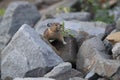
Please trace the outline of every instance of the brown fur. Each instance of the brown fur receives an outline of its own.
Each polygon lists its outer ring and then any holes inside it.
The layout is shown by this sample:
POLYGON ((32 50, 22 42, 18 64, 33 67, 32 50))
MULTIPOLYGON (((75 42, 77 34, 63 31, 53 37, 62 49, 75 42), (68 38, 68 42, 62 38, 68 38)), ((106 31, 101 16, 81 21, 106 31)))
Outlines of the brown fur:
POLYGON ((50 23, 49 27, 45 30, 44 35, 44 37, 48 40, 58 40, 62 42, 64 44, 66 44, 66 42, 65 42, 63 37, 61 28, 61 24, 57 23, 50 23))

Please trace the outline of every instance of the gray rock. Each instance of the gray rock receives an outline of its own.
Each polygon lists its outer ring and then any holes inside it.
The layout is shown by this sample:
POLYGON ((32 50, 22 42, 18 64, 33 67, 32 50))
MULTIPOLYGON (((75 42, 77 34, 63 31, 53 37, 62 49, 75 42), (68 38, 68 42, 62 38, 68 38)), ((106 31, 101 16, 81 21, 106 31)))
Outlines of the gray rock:
POLYGON ((86 12, 72 12, 70 13, 62 13, 55 16, 53 17, 60 19, 58 18, 63 19, 68 21, 73 20, 84 21, 88 21, 92 18, 91 17, 90 13, 86 12))
MULTIPOLYGON (((41 10, 41 12, 40 13, 44 15, 45 14, 56 15, 58 13, 57 8, 63 7, 70 8, 78 1, 76 0, 62 0, 62 1, 51 6, 46 9, 41 10)), ((63 13, 62 11, 61 13, 63 13)))
POLYGON ((84 79, 79 77, 74 77, 69 79, 70 80, 86 80, 88 79, 84 79))
POLYGON ((120 43, 116 43, 113 48, 112 51, 114 60, 115 59, 116 59, 120 60, 120 43))
POLYGON ((97 36, 99 34, 104 33, 106 25, 105 23, 99 22, 77 22, 69 21, 65 21, 65 29, 69 29, 77 32, 81 31, 85 31, 86 32, 90 35, 96 35, 97 36))
POLYGON ((116 22, 116 29, 120 31, 120 17, 116 22))
POLYGON ((68 62, 63 62, 65 63, 62 63, 53 68, 50 72, 45 75, 45 77, 54 77, 64 73, 71 70, 72 69, 72 65, 68 62))
POLYGON ((72 67, 70 63, 66 62, 67 63, 62 63, 57 66, 53 68, 53 70, 45 75, 45 77, 48 77, 53 78, 57 80, 69 80, 69 78, 74 77, 78 77, 76 76, 80 77, 83 77, 83 74, 80 72, 74 69, 72 69, 72 67))
POLYGON ((78 22, 74 21, 66 21, 58 19, 48 19, 50 20, 46 20, 41 22, 41 21, 36 24, 35 29, 39 34, 43 35, 43 33, 47 27, 47 25, 46 27, 47 23, 52 23, 57 22, 61 23, 64 22, 65 26, 64 24, 65 28, 66 29, 68 29, 66 30, 70 29, 70 34, 76 35, 75 36, 79 34, 80 31, 82 31, 86 32, 91 35, 97 35, 105 32, 105 28, 107 25, 107 24, 100 22, 82 22, 78 21, 80 22, 76 21, 78 22))
POLYGON ((112 76, 112 80, 120 80, 120 68, 119 68, 116 73, 112 76))
POLYGON ((66 40, 64 41, 68 43, 66 45, 62 45, 64 44, 58 41, 53 41, 51 44, 56 48, 59 53, 58 55, 64 60, 62 61, 69 62, 70 62, 74 64, 76 63, 76 57, 78 50, 78 46, 75 38, 71 37, 65 37, 64 39, 66 40))
POLYGON ((110 60, 110 56, 106 54, 105 48, 104 45, 100 39, 96 37, 89 39, 85 41, 84 41, 79 50, 77 57, 77 62, 76 66, 77 64, 77 69, 79 70, 83 70, 85 72, 89 72, 87 71, 94 70, 92 71, 98 74, 98 75, 110 77, 117 71, 120 66, 120 62, 118 61, 110 60))
POLYGON ((26 73, 24 77, 42 77, 47 73, 45 72, 49 72, 52 68, 48 67, 40 68, 42 67, 38 68, 35 69, 31 70, 30 70, 27 72, 26 73))
POLYGON ((39 68, 47 68, 45 67, 51 68, 57 65, 62 62, 64 61, 58 56, 56 54, 52 49, 49 44, 50 43, 45 42, 43 38, 37 34, 38 33, 33 30, 35 29, 33 29, 29 26, 25 24, 21 26, 21 27, 16 33, 10 42, 4 49, 1 54, 2 55, 1 70, 1 75, 2 79, 4 79, 8 76, 13 78, 18 77, 23 77, 25 74, 27 72, 34 69, 39 68))
POLYGON ((37 78, 16 78, 12 80, 56 80, 54 79, 47 78, 41 77, 37 78))
POLYGON ((2 21, 0 25, 0 38, 2 38, 0 42, 0 45, 4 46, 3 45, 3 44, 6 45, 10 39, 19 28, 24 24, 28 24, 33 27, 40 18, 40 15, 36 8, 36 7, 29 3, 25 1, 15 1, 17 2, 12 2, 8 7, 6 11, 2 21))

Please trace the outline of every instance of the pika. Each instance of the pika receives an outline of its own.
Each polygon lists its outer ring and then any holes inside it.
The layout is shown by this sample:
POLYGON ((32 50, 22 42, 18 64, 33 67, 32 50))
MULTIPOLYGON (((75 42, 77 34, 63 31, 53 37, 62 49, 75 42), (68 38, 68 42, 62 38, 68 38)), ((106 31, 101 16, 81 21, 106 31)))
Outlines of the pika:
POLYGON ((47 26, 48 28, 45 30, 43 35, 45 39, 49 40, 47 41, 52 40, 57 40, 61 41, 64 45, 67 44, 64 40, 62 33, 62 25, 59 23, 48 23, 47 26))

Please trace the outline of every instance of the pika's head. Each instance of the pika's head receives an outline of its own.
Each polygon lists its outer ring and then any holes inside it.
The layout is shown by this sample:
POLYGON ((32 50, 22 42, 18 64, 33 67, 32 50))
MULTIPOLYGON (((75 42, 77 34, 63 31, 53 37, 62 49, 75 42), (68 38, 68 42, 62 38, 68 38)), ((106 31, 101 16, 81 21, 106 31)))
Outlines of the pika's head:
POLYGON ((59 23, 48 23, 47 25, 52 32, 58 32, 62 30, 62 25, 59 23))

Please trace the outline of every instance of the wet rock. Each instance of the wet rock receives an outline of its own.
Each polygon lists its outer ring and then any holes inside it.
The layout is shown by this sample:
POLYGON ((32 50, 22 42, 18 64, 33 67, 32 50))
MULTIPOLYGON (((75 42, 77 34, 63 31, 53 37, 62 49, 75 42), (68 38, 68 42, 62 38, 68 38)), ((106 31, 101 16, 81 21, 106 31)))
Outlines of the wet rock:
POLYGON ((22 25, 20 29, 19 29, 13 37, 9 44, 8 44, 2 52, 1 55, 2 55, 1 70, 1 75, 2 79, 4 79, 8 76, 13 78, 18 77, 23 77, 25 74, 27 72, 34 69, 39 68, 48 68, 47 71, 50 68, 52 68, 62 62, 64 61, 58 56, 56 54, 52 49, 50 45, 48 44, 50 43, 45 42, 43 38, 37 34, 38 33, 33 30, 35 29, 32 29, 29 25, 23 24, 25 25, 22 25))
POLYGON ((103 43, 99 38, 95 37, 90 39, 89 39, 85 41, 84 41, 79 50, 77 57, 77 62, 76 66, 77 64, 77 69, 79 70, 83 70, 85 72, 90 72, 88 71, 93 70, 94 73, 96 73, 101 76, 105 76, 110 77, 115 73, 116 73, 116 72, 120 66, 120 65, 119 61, 110 60, 110 56, 106 54, 105 47, 103 43))
POLYGON ((120 60, 120 43, 116 43, 113 48, 112 51, 114 60, 115 59, 120 60))
POLYGON ((18 1, 11 3, 8 7, 6 11, 4 16, 0 25, 0 37, 1 39, 0 44, 1 46, 6 45, 14 34, 24 23, 27 24, 28 24, 33 27, 40 18, 40 15, 36 8, 36 7, 29 3, 25 1, 18 1))
POLYGON ((70 37, 66 37, 64 38, 66 43, 68 44, 64 45, 63 46, 62 42, 55 41, 51 43, 57 50, 59 53, 58 55, 66 62, 67 60, 67 62, 71 62, 71 63, 75 64, 76 60, 76 56, 78 51, 78 48, 77 43, 75 38, 68 36, 70 37))
POLYGON ((88 79, 84 79, 79 77, 74 77, 69 79, 70 80, 86 80, 88 79))
POLYGON ((41 77, 39 78, 16 78, 12 80, 56 80, 54 79, 41 77))
POLYGON ((52 69, 54 70, 52 70, 44 76, 47 77, 53 78, 57 80, 69 80, 69 78, 77 76, 83 77, 83 74, 80 72, 74 69, 72 69, 72 65, 70 63, 66 62, 64 63, 62 63, 57 66, 52 69))
POLYGON ((73 12, 69 13, 62 13, 55 16, 53 17, 60 19, 58 18, 69 21, 72 20, 84 21, 88 21, 92 18, 91 17, 90 13, 84 12, 73 12))

